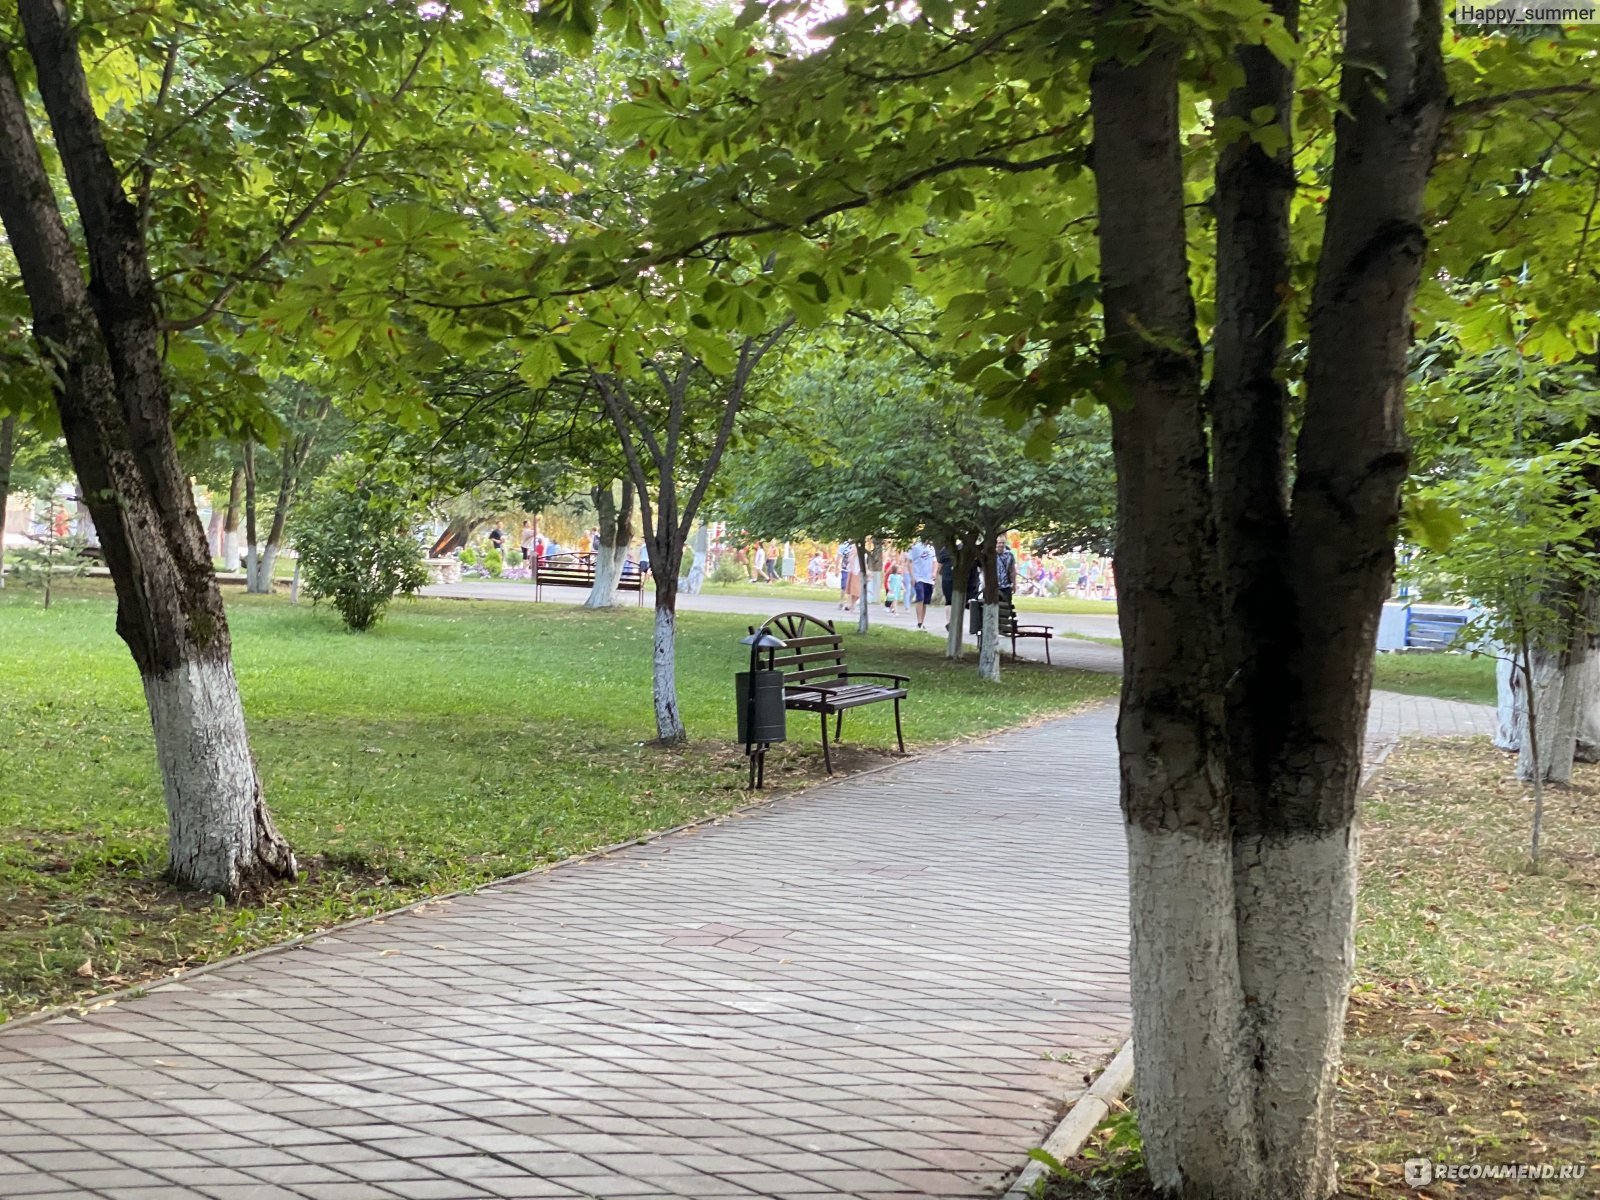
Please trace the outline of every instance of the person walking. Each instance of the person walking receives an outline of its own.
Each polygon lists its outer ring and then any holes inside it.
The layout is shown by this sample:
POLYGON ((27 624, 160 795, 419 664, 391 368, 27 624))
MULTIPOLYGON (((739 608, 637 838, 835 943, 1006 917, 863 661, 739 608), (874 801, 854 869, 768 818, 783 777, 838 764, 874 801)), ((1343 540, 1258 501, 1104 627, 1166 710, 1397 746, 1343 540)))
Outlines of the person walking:
POLYGON ((905 600, 905 576, 902 574, 898 563, 891 563, 886 588, 886 608, 891 613, 895 613, 898 605, 903 605, 905 600))
POLYGON ((839 572, 841 596, 840 611, 854 611, 852 585, 852 577, 855 573, 855 553, 854 546, 848 539, 840 543, 839 554, 839 572))
POLYGON ((767 555, 764 545, 758 542, 754 552, 751 582, 765 582, 767 555))
POLYGON ((908 564, 917 629, 922 630, 925 626, 926 609, 932 598, 936 559, 933 547, 919 536, 913 543, 908 554, 908 564))

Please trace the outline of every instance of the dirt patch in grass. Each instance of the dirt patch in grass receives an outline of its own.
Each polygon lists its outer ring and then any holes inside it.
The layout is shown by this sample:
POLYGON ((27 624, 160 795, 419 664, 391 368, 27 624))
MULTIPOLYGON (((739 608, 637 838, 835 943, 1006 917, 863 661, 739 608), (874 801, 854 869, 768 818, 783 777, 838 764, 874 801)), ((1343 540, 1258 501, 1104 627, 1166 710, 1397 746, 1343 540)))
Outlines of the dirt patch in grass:
MULTIPOLYGON (((1357 976, 1351 997, 1337 1118, 1342 1196, 1354 1200, 1433 1198, 1576 1198, 1600 1196, 1600 766, 1579 766, 1573 786, 1547 790, 1541 870, 1530 870, 1531 794, 1514 778, 1514 760, 1481 740, 1408 741, 1394 753, 1364 801, 1357 976), (1590 1167, 1582 1179, 1439 1181, 1420 1188, 1406 1185, 1403 1163, 1412 1158, 1488 1166, 1590 1167)), ((1146 1200, 1153 1195, 1142 1173, 1106 1150, 1118 1125, 1115 1116, 1091 1139, 1086 1154, 1063 1164, 1076 1178, 1051 1180, 1049 1200, 1146 1200)))

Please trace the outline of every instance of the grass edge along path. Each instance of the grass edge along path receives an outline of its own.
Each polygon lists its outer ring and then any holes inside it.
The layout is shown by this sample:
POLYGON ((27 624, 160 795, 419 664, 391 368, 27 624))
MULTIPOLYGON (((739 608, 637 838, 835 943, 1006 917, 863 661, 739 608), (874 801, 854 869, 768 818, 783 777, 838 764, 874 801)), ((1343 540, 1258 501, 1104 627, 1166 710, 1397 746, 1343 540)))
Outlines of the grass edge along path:
MULTIPOLYGON (((681 613, 679 689, 694 743, 665 751, 642 744, 653 734, 649 688, 650 612, 444 601, 403 604, 372 635, 347 635, 329 614, 272 597, 229 596, 239 675, 269 804, 306 868, 304 880, 233 908, 163 887, 164 815, 138 679, 112 628, 112 606, 105 588, 84 584, 67 590, 47 614, 26 591, 0 597, 0 647, 5 647, 5 688, 0 690, 0 1018, 86 1000, 181 970, 731 811, 748 802, 742 748, 732 743, 732 674, 745 665, 745 617, 681 613)), ((946 663, 938 644, 909 631, 881 630, 845 642, 853 665, 913 676, 906 714, 907 742, 915 751, 1061 715, 1114 694, 1116 677, 1009 664, 1000 688, 978 681, 974 661, 946 663)), ((768 763, 769 795, 810 784, 823 777, 815 724, 799 713, 768 763)), ((840 773, 894 761, 892 706, 881 705, 847 716, 840 773)))

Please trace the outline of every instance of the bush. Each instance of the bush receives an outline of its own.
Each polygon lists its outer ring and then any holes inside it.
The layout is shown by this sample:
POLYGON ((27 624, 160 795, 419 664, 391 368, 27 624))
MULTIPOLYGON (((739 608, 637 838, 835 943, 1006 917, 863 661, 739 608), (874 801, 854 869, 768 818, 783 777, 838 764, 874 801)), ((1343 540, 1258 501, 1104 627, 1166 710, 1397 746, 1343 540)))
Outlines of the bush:
POLYGON ((462 549, 459 554, 459 561, 464 566, 473 566, 477 564, 478 560, 478 553, 469 546, 462 549))
POLYGON ((495 549, 491 549, 485 554, 484 564, 490 576, 496 578, 502 577, 504 566, 502 553, 495 549))
POLYGON ((413 594, 428 581, 423 549, 411 532, 414 510, 403 488, 392 481, 375 477, 364 463, 345 461, 319 480, 299 517, 296 544, 307 591, 316 600, 329 599, 349 629, 362 632, 377 623, 395 594, 413 594))
POLYGON ((711 583, 725 585, 749 581, 748 577, 743 567, 730 555, 724 555, 719 558, 711 576, 711 583))

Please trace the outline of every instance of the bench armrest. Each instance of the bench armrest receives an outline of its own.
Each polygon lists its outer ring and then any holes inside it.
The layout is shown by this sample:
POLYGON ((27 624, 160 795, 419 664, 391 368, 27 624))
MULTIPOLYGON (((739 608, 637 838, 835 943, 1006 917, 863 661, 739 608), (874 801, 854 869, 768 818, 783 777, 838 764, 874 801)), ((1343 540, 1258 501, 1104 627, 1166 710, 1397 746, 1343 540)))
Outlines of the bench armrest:
POLYGON ((863 677, 889 679, 902 683, 910 683, 909 677, 896 674, 877 672, 864 672, 847 670, 840 673, 847 678, 863 677))

